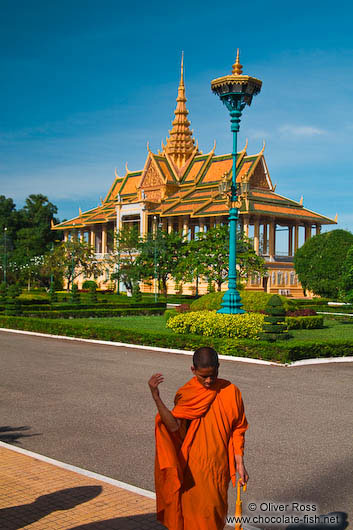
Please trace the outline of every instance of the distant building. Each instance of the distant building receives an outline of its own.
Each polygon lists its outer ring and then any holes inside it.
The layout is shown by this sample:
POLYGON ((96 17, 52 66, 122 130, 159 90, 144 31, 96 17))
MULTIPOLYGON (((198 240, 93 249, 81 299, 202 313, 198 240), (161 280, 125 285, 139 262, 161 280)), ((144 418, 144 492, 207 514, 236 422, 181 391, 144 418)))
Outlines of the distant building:
MULTIPOLYGON (((232 154, 215 155, 215 146, 208 154, 203 154, 192 136, 187 110, 182 66, 174 121, 165 145, 156 155, 149 148, 144 168, 140 171, 130 172, 126 166, 126 175, 122 178, 117 175, 105 199, 95 208, 80 214, 75 218, 52 227, 63 232, 65 241, 74 234, 90 242, 100 259, 113 250, 113 240, 108 236, 128 223, 138 227, 142 236, 155 230, 158 223, 162 223, 163 229, 168 231, 177 230, 187 238, 194 238, 196 234, 219 224, 227 223, 228 209, 226 198, 220 194, 219 185, 222 179, 232 180, 232 154)), ((299 245, 299 229, 303 229, 305 242, 314 233, 320 233, 321 225, 336 224, 336 221, 304 208, 302 204, 277 194, 271 180, 264 156, 264 148, 256 155, 247 155, 246 146, 237 156, 237 180, 243 200, 239 211, 240 222, 245 234, 252 236, 255 251, 265 257, 269 273, 264 277, 253 277, 248 280, 247 289, 264 291, 298 297, 304 294, 293 267, 293 256, 299 245), (277 251, 276 236, 278 230, 285 231, 287 235, 287 251, 281 254, 277 251)), ((184 284, 183 293, 193 293, 194 284, 184 284)), ((168 289, 173 293, 174 282, 170 280, 168 289)), ((206 291, 208 284, 200 285, 200 291, 206 291)), ((147 291, 155 288, 145 285, 143 290, 147 291)), ((107 280, 109 274, 100 281, 107 280)))

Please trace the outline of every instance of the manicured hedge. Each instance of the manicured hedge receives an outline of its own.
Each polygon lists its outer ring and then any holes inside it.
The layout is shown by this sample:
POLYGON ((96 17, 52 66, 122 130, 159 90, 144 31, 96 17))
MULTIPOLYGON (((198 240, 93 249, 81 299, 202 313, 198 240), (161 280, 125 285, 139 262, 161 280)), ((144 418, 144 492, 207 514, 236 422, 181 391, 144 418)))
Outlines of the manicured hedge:
POLYGON ((108 317, 117 317, 135 315, 158 315, 163 314, 165 308, 154 308, 144 307, 142 308, 136 307, 134 308, 112 309, 84 309, 82 310, 78 309, 74 310, 58 311, 54 310, 50 311, 36 311, 35 313, 28 311, 22 311, 23 316, 30 317, 36 317, 45 319, 78 318, 101 317, 99 318, 108 317))
POLYGON ((161 333, 131 330, 126 329, 122 330, 113 329, 108 325, 104 327, 94 327, 94 321, 91 325, 75 320, 58 320, 22 317, 12 317, 0 316, 0 327, 4 328, 17 329, 66 336, 148 345, 153 349, 154 346, 188 350, 193 350, 201 346, 210 346, 214 348, 221 354, 260 359, 285 363, 291 362, 302 359, 322 357, 340 357, 353 355, 353 341, 333 340, 328 340, 324 342, 294 341, 289 341, 278 343, 269 343, 261 341, 247 340, 217 339, 218 338, 190 335, 175 335, 161 333))
POLYGON ((285 321, 288 330, 299 329, 319 329, 324 327, 324 321, 323 317, 318 315, 319 316, 313 316, 285 317, 285 321))
POLYGON ((28 312, 49 311, 70 311, 74 310, 75 312, 88 309, 99 310, 118 309, 141 308, 155 308, 166 309, 166 303, 160 302, 155 303, 151 301, 149 302, 142 302, 120 303, 98 303, 94 304, 90 303, 84 304, 56 303, 52 305, 48 304, 44 305, 33 305, 27 306, 23 309, 28 312))

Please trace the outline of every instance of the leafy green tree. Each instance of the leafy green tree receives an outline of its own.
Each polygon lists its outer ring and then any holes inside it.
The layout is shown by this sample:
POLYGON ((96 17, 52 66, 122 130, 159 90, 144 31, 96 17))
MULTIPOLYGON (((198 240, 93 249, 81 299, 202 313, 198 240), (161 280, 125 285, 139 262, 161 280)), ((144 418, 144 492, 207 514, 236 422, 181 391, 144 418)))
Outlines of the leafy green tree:
POLYGON ((115 245, 114 252, 108 257, 108 262, 111 267, 115 269, 115 272, 111 275, 111 279, 115 279, 124 284, 127 290, 133 293, 141 277, 141 272, 137 258, 141 239, 138 229, 134 227, 123 227, 115 236, 115 245))
POLYGON ((75 279, 80 276, 97 278, 102 273, 103 263, 97 262, 94 249, 85 242, 73 239, 70 241, 62 242, 51 251, 46 253, 43 263, 42 274, 49 276, 52 274, 55 276, 62 276, 67 281, 67 291, 69 292, 72 284, 75 279))
POLYGON ((344 299, 345 298, 348 303, 353 303, 353 245, 348 250, 345 261, 342 266, 342 273, 340 289, 340 293, 344 299))
POLYGON ((137 264, 139 268, 141 278, 147 279, 154 278, 156 273, 158 284, 166 297, 167 292, 167 283, 168 277, 176 278, 178 274, 178 265, 185 257, 186 244, 180 234, 173 231, 170 233, 158 229, 156 234, 148 233, 143 241, 139 244, 139 254, 137 258, 137 264))
POLYGON ((316 235, 305 242, 303 246, 296 251, 294 259, 294 266, 299 279, 304 289, 309 290, 317 295, 337 299, 341 285, 341 279, 343 271, 343 265, 346 259, 348 251, 353 244, 353 234, 344 230, 337 229, 332 231, 316 235))
MULTIPOLYGON (((185 271, 186 277, 191 279, 203 276, 209 284, 216 283, 218 291, 221 291, 221 286, 228 279, 229 259, 229 230, 227 225, 215 227, 205 232, 199 233, 198 238, 190 242, 186 250, 186 254, 184 263, 180 264, 180 270, 185 271)), ((252 274, 256 274, 263 275, 266 271, 265 263, 263 258, 255 253, 251 240, 239 231, 237 239, 237 254, 238 278, 245 279, 252 274)))

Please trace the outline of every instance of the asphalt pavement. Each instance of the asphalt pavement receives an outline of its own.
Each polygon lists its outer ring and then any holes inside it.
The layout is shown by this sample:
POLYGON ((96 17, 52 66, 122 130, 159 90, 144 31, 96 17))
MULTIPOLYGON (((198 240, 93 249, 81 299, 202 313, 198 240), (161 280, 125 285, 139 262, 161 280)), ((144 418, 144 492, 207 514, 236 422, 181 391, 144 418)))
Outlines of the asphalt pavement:
MULTIPOLYGON (((153 490, 154 428, 155 405, 150 397, 147 381, 152 372, 161 372, 166 376, 160 394, 171 408, 175 391, 191 377, 191 358, 183 355, 136 349, 0 332, 0 439, 46 456, 93 471, 148 490, 153 490)), ((250 477, 247 493, 243 495, 244 512, 249 514, 248 504, 257 505, 253 513, 265 516, 278 513, 280 503, 300 512, 302 506, 314 506, 311 513, 346 512, 353 518, 353 363, 338 363, 292 367, 268 366, 229 361, 221 361, 220 376, 235 383, 242 391, 250 427, 246 439, 246 464, 250 477)), ((230 514, 234 505, 234 492, 230 487, 230 514)))

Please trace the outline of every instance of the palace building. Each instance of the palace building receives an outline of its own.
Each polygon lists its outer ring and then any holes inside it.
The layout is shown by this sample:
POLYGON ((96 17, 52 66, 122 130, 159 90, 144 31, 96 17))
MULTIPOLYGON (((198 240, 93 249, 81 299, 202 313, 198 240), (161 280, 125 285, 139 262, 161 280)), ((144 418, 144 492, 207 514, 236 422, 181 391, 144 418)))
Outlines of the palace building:
MULTIPOLYGON (((220 183, 232 180, 232 154, 215 155, 215 146, 207 155, 201 152, 191 132, 186 101, 182 62, 175 115, 169 135, 159 152, 154 154, 147 145, 147 157, 143 170, 131 172, 127 167, 125 177, 119 177, 115 170, 115 178, 105 198, 98 207, 85 212, 80 211, 78 217, 53 226, 53 230, 63 231, 65 240, 75 236, 87 241, 95 248, 97 259, 102 259, 113 250, 113 241, 109 235, 119 230, 126 224, 138 226, 141 236, 156 230, 158 224, 168 231, 176 230, 190 239, 216 225, 228 222, 228 209, 227 198, 220 191, 220 183)), ((264 147, 258 154, 248 155, 246 146, 237 156, 237 181, 242 202, 239 211, 239 219, 245 234, 252 238, 255 251, 265 258, 268 270, 266 277, 250 277, 246 288, 297 297, 303 296, 303 291, 294 271, 293 260, 300 241, 305 241, 313 235, 320 233, 322 225, 336 224, 337 219, 333 220, 303 207, 303 199, 298 202, 278 194, 271 180, 264 155, 264 147), (286 238, 284 253, 282 240, 286 238), (281 252, 279 252, 279 239, 281 243, 281 252)), ((191 284, 183 284, 182 289, 185 294, 193 293, 195 287, 191 284)), ((171 279, 167 290, 174 292, 175 285, 171 279)), ((104 283, 109 277, 108 273, 97 281, 104 283)), ((143 285, 142 290, 153 290, 154 286, 143 285)), ((200 285, 200 292, 206 292, 207 285, 200 285)))

